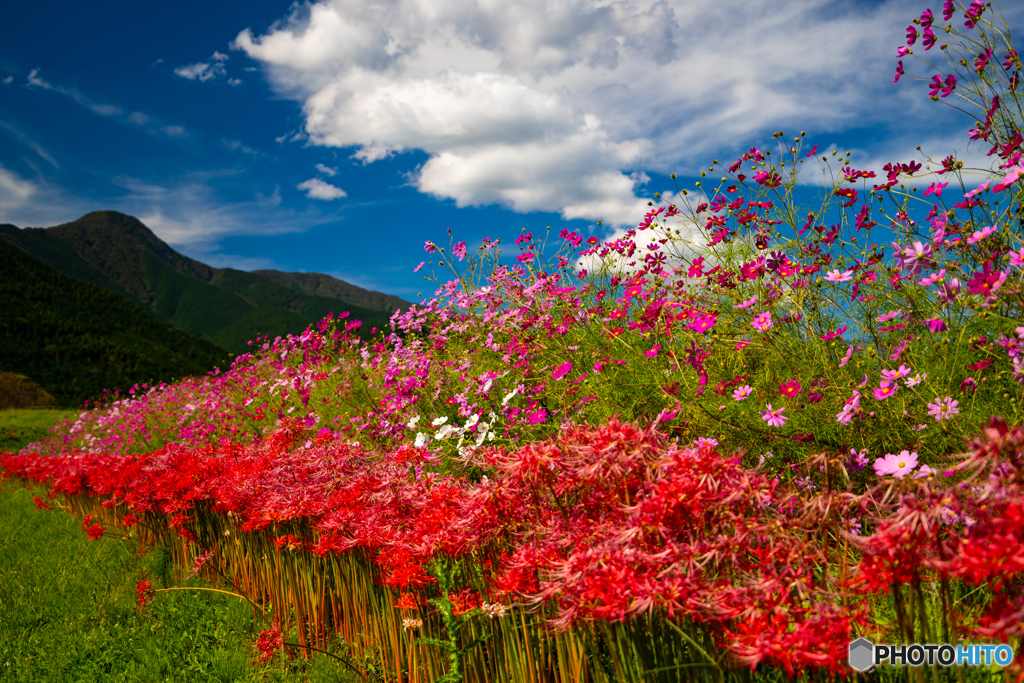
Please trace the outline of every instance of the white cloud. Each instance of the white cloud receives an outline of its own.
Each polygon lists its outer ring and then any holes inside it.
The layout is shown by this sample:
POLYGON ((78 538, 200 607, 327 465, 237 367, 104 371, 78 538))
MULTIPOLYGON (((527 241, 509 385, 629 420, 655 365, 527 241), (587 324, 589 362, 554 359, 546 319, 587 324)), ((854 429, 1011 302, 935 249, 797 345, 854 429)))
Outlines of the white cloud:
POLYGON ((59 169, 60 165, 49 153, 46 149, 32 139, 25 133, 11 124, 4 121, 0 121, 0 129, 4 130, 13 137, 32 149, 38 155, 49 163, 55 168, 59 169))
POLYGON ((217 77, 226 75, 226 69, 221 62, 215 62, 211 63, 203 62, 190 64, 185 66, 175 68, 174 73, 179 76, 191 80, 196 80, 203 82, 217 78, 217 77))
POLYGON ((225 54, 215 51, 211 58, 216 61, 223 62, 229 60, 229 55, 225 54))
POLYGON ((346 197, 347 193, 342 189, 316 178, 312 178, 297 185, 297 189, 305 191, 307 198, 325 200, 331 200, 346 197))
POLYGON ((4 84, 9 84, 13 83, 14 79, 13 76, 7 76, 3 81, 4 84))
MULTIPOLYGON (((895 54, 909 20, 920 13, 919 1, 779 0, 775 2, 671 0, 520 0, 498 3, 481 0, 324 0, 294 5, 291 13, 260 36, 244 29, 231 45, 257 60, 278 94, 301 102, 310 144, 354 149, 353 156, 367 164, 410 149, 424 150, 430 157, 410 180, 420 191, 455 200, 459 206, 499 203, 518 211, 544 210, 622 225, 635 224, 645 203, 632 172, 642 169, 683 174, 697 171, 714 156, 736 153, 767 138, 774 130, 810 130, 826 145, 829 136, 854 128, 882 128, 894 139, 952 120, 948 112, 936 113, 912 82, 892 85, 895 54)), ((878 154, 878 143, 861 153, 878 154)))
POLYGON ((321 163, 317 163, 315 167, 319 172, 323 174, 331 177, 335 176, 337 172, 337 168, 329 167, 321 163))
POLYGON ((234 78, 230 78, 227 82, 229 85, 234 86, 242 85, 243 83, 244 82, 240 79, 234 78))
POLYGON ((169 125, 161 128, 161 130, 168 138, 179 138, 188 137, 188 134, 184 127, 177 125, 169 125))
POLYGON ((222 144, 224 148, 233 151, 237 151, 244 154, 255 155, 260 155, 258 151, 251 148, 238 140, 234 140, 222 139, 222 144))
POLYGON ((135 111, 125 117, 123 109, 119 106, 97 102, 77 89, 60 85, 56 85, 45 80, 39 75, 40 69, 34 69, 28 74, 27 81, 28 85, 60 94, 68 98, 98 114, 124 123, 140 126, 149 134, 161 137, 182 138, 188 137, 188 132, 182 125, 162 125, 152 117, 141 112, 135 111))
POLYGON ((37 190, 36 185, 20 178, 0 165, 0 209, 3 213, 0 216, 6 216, 8 211, 15 210, 23 206, 37 190))

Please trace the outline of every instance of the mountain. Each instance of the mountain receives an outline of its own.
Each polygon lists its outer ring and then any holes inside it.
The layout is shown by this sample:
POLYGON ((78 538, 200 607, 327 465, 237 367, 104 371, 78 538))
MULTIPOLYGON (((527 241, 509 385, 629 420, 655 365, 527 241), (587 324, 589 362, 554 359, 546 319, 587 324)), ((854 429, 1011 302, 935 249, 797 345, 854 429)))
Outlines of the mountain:
POLYGON ((372 328, 384 329, 392 312, 409 306, 408 302, 379 292, 371 292, 323 274, 264 271, 253 273, 227 268, 215 268, 178 253, 136 218, 111 211, 98 211, 57 227, 20 229, 10 225, 0 226, 0 237, 67 276, 96 285, 128 299, 150 314, 182 331, 211 342, 237 355, 248 351, 248 341, 262 335, 274 336, 300 333, 330 313, 350 312, 350 318, 363 321, 359 333, 368 337, 372 328))
POLYGON ((317 273, 287 273, 275 270, 257 270, 251 272, 278 284, 308 295, 338 299, 356 306, 372 310, 394 311, 407 309, 410 304, 398 297, 375 291, 366 290, 328 275, 317 273))
POLYGON ((98 398, 104 389, 129 389, 137 383, 170 382, 185 376, 204 374, 216 367, 227 368, 230 364, 229 354, 213 344, 176 330, 140 309, 138 305, 91 282, 72 279, 11 245, 5 240, 0 240, 0 365, 0 372, 28 376, 63 406, 74 407, 89 399, 98 398))

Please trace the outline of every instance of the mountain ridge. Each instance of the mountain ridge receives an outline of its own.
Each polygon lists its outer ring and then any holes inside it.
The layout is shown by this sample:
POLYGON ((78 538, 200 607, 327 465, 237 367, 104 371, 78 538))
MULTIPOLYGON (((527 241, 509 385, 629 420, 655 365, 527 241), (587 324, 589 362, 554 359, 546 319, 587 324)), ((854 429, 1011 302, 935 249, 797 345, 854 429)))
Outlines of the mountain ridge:
POLYGON ((247 271, 213 267, 176 252, 138 219, 115 211, 95 211, 74 221, 49 228, 18 228, 12 225, 0 225, 0 238, 69 277, 91 283, 122 296, 155 317, 187 333, 208 340, 235 354, 245 353, 248 340, 266 334, 273 336, 299 333, 332 312, 348 311, 352 318, 363 321, 362 336, 368 336, 370 328, 384 329, 392 312, 412 305, 398 297, 368 290, 321 273, 284 273, 280 271, 247 271))

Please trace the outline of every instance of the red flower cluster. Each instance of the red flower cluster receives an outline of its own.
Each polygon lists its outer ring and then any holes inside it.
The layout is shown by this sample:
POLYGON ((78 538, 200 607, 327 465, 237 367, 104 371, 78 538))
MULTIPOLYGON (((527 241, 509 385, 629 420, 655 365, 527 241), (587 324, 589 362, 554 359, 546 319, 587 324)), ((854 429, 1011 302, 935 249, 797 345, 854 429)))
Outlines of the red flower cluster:
MULTIPOLYGON (((379 581, 398 590, 402 609, 428 603, 435 581, 426 568, 438 556, 476 564, 486 584, 449 596, 462 612, 493 601, 545 607, 557 629, 597 620, 624 622, 646 615, 699 624, 741 664, 779 666, 791 673, 811 666, 840 671, 851 634, 870 629, 864 601, 837 601, 821 528, 833 521, 826 510, 870 506, 878 494, 803 494, 779 489, 779 480, 741 467, 738 457, 724 458, 710 445, 678 447, 656 431, 613 420, 599 427, 566 425, 557 438, 520 447, 481 449, 465 458, 465 465, 485 474, 478 482, 432 471, 434 461, 428 450, 405 446, 382 455, 336 440, 313 443, 298 423, 287 422, 258 445, 209 447, 191 451, 174 445, 140 457, 81 454, 45 457, 29 454, 0 456, 5 475, 47 483, 55 494, 99 497, 134 522, 141 515, 214 549, 228 516, 245 533, 266 533, 279 553, 328 555, 359 551, 380 569, 379 581)), ((942 578, 990 585, 995 597, 980 620, 965 626, 974 635, 1003 640, 1024 635, 1024 457, 1024 431, 993 420, 960 471, 970 475, 964 484, 939 488, 931 478, 905 481, 898 511, 876 519, 873 536, 846 536, 860 547, 863 561, 847 585, 866 593, 888 592, 892 586, 942 578)), ((280 648, 280 633, 272 630, 260 635, 264 657, 280 648)), ((88 515, 82 526, 94 539, 104 535, 103 527, 88 515)), ((139 582, 140 602, 151 587, 139 582)))

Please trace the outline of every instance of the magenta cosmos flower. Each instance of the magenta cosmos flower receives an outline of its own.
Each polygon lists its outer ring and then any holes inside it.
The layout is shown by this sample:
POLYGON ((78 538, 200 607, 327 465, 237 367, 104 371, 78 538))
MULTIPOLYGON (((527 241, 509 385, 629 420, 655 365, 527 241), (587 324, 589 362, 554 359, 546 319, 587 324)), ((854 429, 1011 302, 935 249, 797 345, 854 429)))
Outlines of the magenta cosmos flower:
POLYGON ((801 390, 801 384, 796 380, 790 380, 781 384, 779 388, 779 393, 788 397, 793 397, 799 395, 801 390))
POLYGON ((897 455, 891 454, 887 454, 882 458, 876 459, 874 463, 874 469, 877 476, 892 476, 899 478, 908 474, 918 465, 918 453, 904 450, 897 455))
POLYGON ((873 395, 876 400, 882 400, 892 396, 898 391, 898 386, 894 381, 888 380, 882 380, 880 383, 880 387, 873 389, 873 395))
POLYGON ((755 329, 761 332, 765 332, 773 326, 773 323, 770 312, 763 312, 755 317, 751 324, 755 329))

